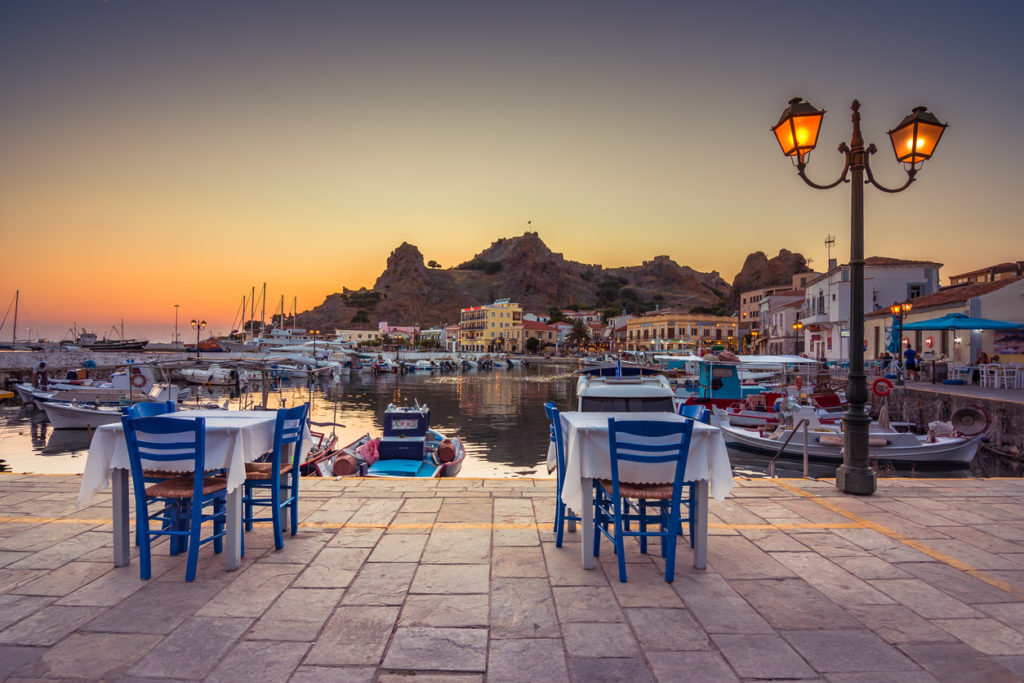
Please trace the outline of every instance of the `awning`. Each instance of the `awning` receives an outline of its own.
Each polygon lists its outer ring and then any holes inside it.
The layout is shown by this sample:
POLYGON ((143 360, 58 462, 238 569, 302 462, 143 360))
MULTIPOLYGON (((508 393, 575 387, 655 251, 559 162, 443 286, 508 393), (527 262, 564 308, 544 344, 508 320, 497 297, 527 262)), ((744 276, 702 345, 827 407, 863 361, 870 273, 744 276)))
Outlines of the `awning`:
POLYGON ((974 318, 958 313, 952 313, 936 319, 918 321, 911 323, 906 323, 901 327, 905 331, 916 331, 923 330, 927 331, 944 330, 968 330, 972 329, 985 330, 1015 330, 1024 329, 1024 322, 1017 322, 999 321, 981 318, 974 318))

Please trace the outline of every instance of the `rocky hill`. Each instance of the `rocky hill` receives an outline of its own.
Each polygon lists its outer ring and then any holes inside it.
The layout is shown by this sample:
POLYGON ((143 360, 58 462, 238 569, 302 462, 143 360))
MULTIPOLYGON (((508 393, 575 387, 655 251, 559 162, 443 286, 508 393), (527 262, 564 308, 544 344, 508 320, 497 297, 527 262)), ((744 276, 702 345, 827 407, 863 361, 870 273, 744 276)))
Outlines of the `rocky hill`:
POLYGON ((804 257, 800 254, 781 249, 776 257, 769 259, 764 252, 757 251, 748 255, 740 271, 733 280, 731 292, 728 299, 730 310, 738 309, 739 296, 741 292, 789 283, 792 279, 792 275, 810 270, 804 257))
MULTIPOLYGON (((699 306, 710 308, 723 306, 732 294, 732 288, 717 272, 703 273, 678 264, 667 256, 658 256, 637 266, 611 268, 572 261, 550 250, 535 231, 518 237, 499 239, 469 261, 449 269, 428 268, 418 247, 404 242, 390 254, 385 269, 371 289, 349 290, 329 295, 321 305, 298 316, 302 326, 325 329, 375 325, 379 321, 427 326, 457 322, 460 309, 506 297, 521 304, 524 310, 546 314, 550 308, 574 305, 590 308, 641 311, 657 306, 685 312, 699 306)), ((757 258, 748 272, 746 264, 740 276, 760 282, 762 269, 757 258)), ((786 269, 783 263, 772 266, 762 254, 768 273, 786 269)), ((803 257, 784 252, 799 259, 803 264, 803 257)))

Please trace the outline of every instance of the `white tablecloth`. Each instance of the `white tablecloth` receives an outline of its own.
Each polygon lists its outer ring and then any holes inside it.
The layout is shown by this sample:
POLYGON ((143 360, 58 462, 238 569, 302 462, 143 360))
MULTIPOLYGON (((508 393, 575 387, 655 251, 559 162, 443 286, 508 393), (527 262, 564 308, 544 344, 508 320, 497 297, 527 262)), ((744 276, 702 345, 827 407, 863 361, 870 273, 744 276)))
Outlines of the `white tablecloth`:
MULTIPOLYGON (((205 419, 206 469, 227 468, 227 491, 232 491, 242 484, 245 478, 245 464, 272 450, 277 411, 189 410, 161 416, 170 419, 201 417, 205 419)), ((130 467, 122 423, 101 426, 96 430, 91 443, 78 499, 78 506, 83 507, 89 505, 97 494, 109 486, 113 469, 130 467)), ((170 463, 159 463, 159 470, 192 472, 192 463, 170 463)), ((300 448, 300 459, 309 450, 311 443, 307 426, 300 448)))
MULTIPOLYGON (((608 433, 608 419, 633 420, 684 421, 688 419, 671 413, 640 413, 566 412, 560 414, 565 445, 566 469, 562 500, 574 510, 589 510, 590 500, 585 500, 580 478, 611 479, 610 448, 608 433)), ((734 485, 729 458, 723 436, 718 428, 698 422, 694 424, 685 474, 686 481, 708 480, 710 494, 717 500, 724 500, 734 485)), ((635 483, 672 483, 675 471, 675 463, 639 463, 620 461, 620 480, 635 483)))

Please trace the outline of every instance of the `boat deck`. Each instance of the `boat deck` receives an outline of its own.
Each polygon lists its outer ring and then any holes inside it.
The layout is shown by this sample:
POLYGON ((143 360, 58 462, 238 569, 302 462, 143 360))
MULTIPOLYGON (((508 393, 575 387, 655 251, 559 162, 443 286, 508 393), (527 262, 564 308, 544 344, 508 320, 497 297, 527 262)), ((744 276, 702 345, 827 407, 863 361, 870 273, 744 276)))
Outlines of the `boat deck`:
POLYGON ((239 571, 228 573, 209 547, 202 551, 197 581, 185 583, 184 558, 155 552, 152 581, 139 581, 137 561, 121 569, 112 567, 109 496, 86 509, 74 509, 80 476, 1 475, 0 480, 0 678, 408 681, 411 675, 440 675, 431 680, 656 681, 786 678, 837 681, 1022 680, 1024 674, 1024 479, 882 479, 874 497, 845 497, 828 481, 740 479, 729 499, 711 504, 708 570, 694 570, 683 545, 673 585, 663 582, 661 559, 627 544, 629 583, 618 582, 613 553, 606 547, 596 570, 582 570, 576 533, 560 549, 553 544, 553 480, 421 480, 303 479, 300 529, 276 552, 266 524, 246 535, 246 556, 239 571))

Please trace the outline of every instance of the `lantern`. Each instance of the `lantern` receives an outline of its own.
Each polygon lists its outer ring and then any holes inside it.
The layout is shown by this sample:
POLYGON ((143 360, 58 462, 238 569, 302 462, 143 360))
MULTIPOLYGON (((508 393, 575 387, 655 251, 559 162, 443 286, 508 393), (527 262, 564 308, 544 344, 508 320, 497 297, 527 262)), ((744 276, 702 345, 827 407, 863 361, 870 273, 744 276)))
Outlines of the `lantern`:
POLYGON ((800 98, 794 98, 789 101, 789 105, 784 111, 777 124, 772 128, 785 156, 790 157, 797 156, 800 163, 803 163, 804 157, 815 148, 820 127, 825 111, 816 109, 809 103, 804 101, 800 98))
POLYGON ((947 125, 942 123, 924 107, 915 107, 911 115, 907 116, 896 128, 888 132, 898 161, 914 165, 921 163, 931 157, 947 125))

